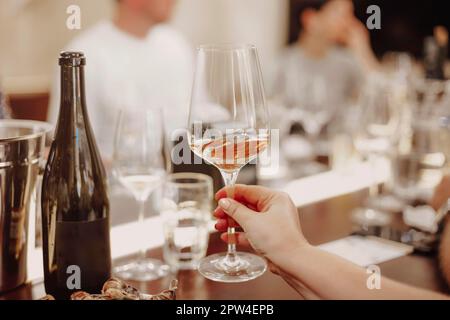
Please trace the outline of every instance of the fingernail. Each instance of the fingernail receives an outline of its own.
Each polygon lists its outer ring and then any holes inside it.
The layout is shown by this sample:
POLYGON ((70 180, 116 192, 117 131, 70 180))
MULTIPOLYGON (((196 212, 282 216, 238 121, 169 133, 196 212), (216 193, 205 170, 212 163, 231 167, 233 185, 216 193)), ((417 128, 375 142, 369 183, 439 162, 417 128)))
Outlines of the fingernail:
POLYGON ((231 203, 230 202, 229 200, 224 198, 224 199, 219 200, 218 205, 219 203, 219 206, 226 210, 227 209, 229 208, 231 203))

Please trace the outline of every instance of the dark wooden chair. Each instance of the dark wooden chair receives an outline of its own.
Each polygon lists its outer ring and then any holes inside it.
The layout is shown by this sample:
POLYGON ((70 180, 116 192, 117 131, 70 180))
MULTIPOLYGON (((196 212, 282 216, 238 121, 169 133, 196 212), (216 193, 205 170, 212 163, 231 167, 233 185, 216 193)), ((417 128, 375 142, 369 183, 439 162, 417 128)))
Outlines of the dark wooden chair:
POLYGON ((33 120, 46 121, 48 108, 49 98, 49 92, 43 92, 41 93, 12 94, 8 95, 8 102, 11 108, 12 113, 12 117, 16 119, 22 119, 33 120))

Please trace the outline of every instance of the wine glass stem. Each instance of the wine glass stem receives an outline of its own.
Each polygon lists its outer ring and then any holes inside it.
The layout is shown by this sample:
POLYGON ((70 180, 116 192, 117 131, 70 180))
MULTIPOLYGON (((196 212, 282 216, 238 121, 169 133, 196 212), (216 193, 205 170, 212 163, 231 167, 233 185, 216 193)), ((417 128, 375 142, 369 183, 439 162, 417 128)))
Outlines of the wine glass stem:
MULTIPOLYGON (((235 266, 239 263, 238 258, 236 254, 236 244, 237 240, 234 226, 232 228, 233 219, 229 218, 228 223, 227 233, 228 237, 227 254, 224 262, 229 266, 235 266)), ((225 186, 230 187, 234 186, 239 172, 239 170, 230 172, 221 171, 225 186)), ((229 198, 234 198, 234 189, 230 189, 233 191, 228 191, 227 196, 229 198)))
POLYGON ((138 261, 142 262, 143 261, 145 260, 146 254, 146 241, 144 241, 145 229, 144 223, 145 219, 145 205, 146 199, 144 199, 138 198, 137 200, 139 208, 138 215, 138 226, 141 231, 141 238, 142 236, 141 242, 142 240, 140 247, 138 261))

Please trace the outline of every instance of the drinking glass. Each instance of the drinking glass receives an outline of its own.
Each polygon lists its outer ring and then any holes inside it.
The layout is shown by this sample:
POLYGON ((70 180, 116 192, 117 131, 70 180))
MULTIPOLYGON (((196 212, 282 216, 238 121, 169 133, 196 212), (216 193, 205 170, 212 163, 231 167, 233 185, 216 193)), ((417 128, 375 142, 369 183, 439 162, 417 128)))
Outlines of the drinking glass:
MULTIPOLYGON (((241 168, 248 163, 255 160, 270 144, 270 133, 269 119, 258 55, 256 47, 252 45, 242 45, 224 44, 199 46, 197 54, 197 63, 191 100, 189 120, 189 141, 191 149, 194 153, 219 169, 226 186, 232 187, 235 183, 241 168)), ((211 280, 225 282, 241 282, 253 279, 263 274, 267 267, 266 261, 257 255, 249 253, 236 251, 236 237, 233 223, 230 218, 228 232, 228 251, 224 253, 214 254, 201 260, 198 270, 202 275, 211 280)), ((227 197, 234 198, 234 192, 230 191, 227 197)))
POLYGON ((213 183, 211 177, 200 173, 193 173, 185 172, 172 174, 167 177, 163 191, 163 198, 161 211, 165 240, 163 251, 165 261, 172 267, 173 271, 185 269, 197 269, 199 262, 206 254, 209 236, 209 232, 208 228, 211 217, 213 198, 213 183))
MULTIPOLYGON (((146 232, 144 223, 145 217, 145 204, 151 193, 162 184, 165 174, 163 156, 163 124, 160 110, 152 111, 138 111, 140 110, 129 109, 120 111, 115 134, 113 157, 113 173, 123 186, 130 191, 139 205, 138 222, 140 229, 141 238, 145 239, 146 232)), ((142 242, 138 259, 129 261, 113 270, 115 274, 121 278, 139 281, 149 281, 164 276, 168 273, 169 267, 158 260, 146 258, 146 243, 142 242)))
POLYGON ((397 196, 410 203, 417 201, 425 202, 430 199, 434 189, 447 171, 447 167, 450 144, 448 125, 449 116, 448 107, 450 103, 450 81, 418 79, 414 83, 412 102, 412 120, 408 131, 403 135, 401 143, 393 156, 394 191, 397 196))

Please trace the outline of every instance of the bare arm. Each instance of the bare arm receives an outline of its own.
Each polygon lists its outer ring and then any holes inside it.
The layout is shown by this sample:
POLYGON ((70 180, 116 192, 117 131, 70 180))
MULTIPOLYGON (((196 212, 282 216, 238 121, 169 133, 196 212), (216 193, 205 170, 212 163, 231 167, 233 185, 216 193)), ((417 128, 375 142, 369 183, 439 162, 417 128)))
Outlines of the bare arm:
MULTIPOLYGON (((310 245, 303 236, 298 216, 297 210, 287 195, 260 187, 237 185, 234 191, 236 201, 226 198, 227 192, 224 188, 217 193, 216 198, 220 199, 219 206, 215 211, 215 216, 219 218, 216 227, 219 231, 225 231, 228 225, 228 216, 232 217, 243 229, 246 233, 238 233, 238 242, 242 245, 250 245, 260 254, 266 257, 271 263, 271 270, 282 277, 305 298, 310 299, 449 299, 445 295, 407 285, 382 277, 380 289, 368 289, 367 282, 370 275, 362 268, 337 256, 330 254, 310 245)), ((225 232, 221 239, 227 240, 225 232)))
POLYGON ((307 298, 309 293, 309 295, 318 297, 324 299, 448 299, 449 297, 439 293, 414 287, 394 281, 385 277, 381 277, 380 289, 368 289, 367 282, 370 275, 366 273, 366 270, 341 258, 308 245, 299 248, 288 257, 284 256, 277 257, 276 263, 281 270, 280 275, 301 294, 307 298), (315 295, 312 295, 305 288, 306 288, 315 295))

